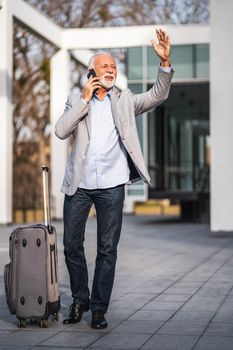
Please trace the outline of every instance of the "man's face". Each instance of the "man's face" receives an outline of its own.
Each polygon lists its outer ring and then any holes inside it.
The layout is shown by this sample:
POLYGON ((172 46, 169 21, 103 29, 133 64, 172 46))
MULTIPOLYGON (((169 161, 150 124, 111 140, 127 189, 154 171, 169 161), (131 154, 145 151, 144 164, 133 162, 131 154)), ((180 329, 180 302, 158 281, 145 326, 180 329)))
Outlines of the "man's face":
POLYGON ((115 61, 111 56, 102 54, 96 57, 94 63, 94 69, 96 73, 99 78, 99 81, 100 85, 107 89, 109 89, 113 87, 115 83, 117 74, 116 62, 115 61))

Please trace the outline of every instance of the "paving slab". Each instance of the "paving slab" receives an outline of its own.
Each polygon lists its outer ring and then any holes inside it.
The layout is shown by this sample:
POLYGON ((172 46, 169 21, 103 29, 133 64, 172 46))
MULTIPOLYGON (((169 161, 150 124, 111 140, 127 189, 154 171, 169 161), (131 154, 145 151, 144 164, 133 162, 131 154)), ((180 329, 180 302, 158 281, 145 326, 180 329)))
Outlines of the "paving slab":
POLYGON ((161 335, 155 334, 157 335, 152 336, 141 349, 144 350, 165 350, 163 349, 170 350, 192 350, 195 343, 197 342, 198 338, 197 336, 182 336, 168 335, 170 336, 165 335, 161 335))
POLYGON ((201 311, 191 311, 193 312, 180 310, 178 312, 174 314, 170 321, 176 321, 195 322, 207 322, 211 320, 215 315, 215 312, 201 311))
POLYGON ((184 302, 176 301, 160 301, 154 300, 154 301, 147 303, 144 307, 143 305, 142 310, 155 310, 156 313, 156 310, 168 310, 175 311, 182 307, 184 304, 184 302))
POLYGON ((132 333, 133 335, 142 333, 143 334, 154 334, 163 324, 163 322, 156 321, 142 320, 126 320, 116 327, 114 328, 112 332, 115 333, 121 334, 128 333, 128 334, 132 333))
POLYGON ((230 309, 222 312, 221 313, 221 309, 216 313, 215 314, 214 319, 213 317, 213 322, 217 322, 221 323, 221 322, 225 323, 223 322, 233 323, 233 308, 230 309))
POLYGON ((49 338, 56 334, 56 332, 48 331, 50 330, 44 330, 43 332, 28 330, 23 329, 25 330, 19 331, 15 331, 8 333, 4 336, 1 336, 0 341, 1 345, 5 345, 17 347, 17 345, 23 346, 36 345, 49 338))
POLYGON ((89 346, 90 345, 95 341, 103 336, 101 333, 91 332, 92 331, 86 332, 82 332, 82 333, 62 331, 46 340, 40 343, 40 345, 57 347, 58 349, 60 346, 65 347, 76 347, 80 348, 89 346))
POLYGON ((233 348, 233 338, 228 337, 210 336, 203 336, 199 341, 197 345, 196 345, 194 349, 197 350, 232 350, 233 348))
POLYGON ((182 321, 177 322, 173 321, 169 321, 163 325, 158 331, 157 333, 160 334, 164 334, 173 335, 171 334, 178 335, 193 335, 193 336, 197 335, 201 335, 205 329, 207 325, 207 322, 198 322, 188 321, 190 322, 182 321))
POLYGON ((138 320, 161 321, 166 321, 170 319, 175 313, 175 311, 167 310, 158 310, 154 311, 148 310, 139 310, 129 317, 129 320, 138 320))
POLYGON ((166 292, 166 293, 161 294, 157 296, 156 300, 158 301, 181 302, 185 302, 192 296, 185 294, 171 294, 166 292))
POLYGON ((208 326, 208 327, 205 331, 205 335, 215 335, 224 336, 233 337, 233 324, 231 323, 227 323, 221 322, 223 323, 215 322, 211 322, 208 326))
POLYGON ((103 349, 120 349, 139 350, 146 341, 150 338, 150 334, 132 334, 134 335, 130 334, 120 333, 122 334, 109 333, 97 341, 93 344, 92 344, 90 348, 95 348, 95 347, 103 349))

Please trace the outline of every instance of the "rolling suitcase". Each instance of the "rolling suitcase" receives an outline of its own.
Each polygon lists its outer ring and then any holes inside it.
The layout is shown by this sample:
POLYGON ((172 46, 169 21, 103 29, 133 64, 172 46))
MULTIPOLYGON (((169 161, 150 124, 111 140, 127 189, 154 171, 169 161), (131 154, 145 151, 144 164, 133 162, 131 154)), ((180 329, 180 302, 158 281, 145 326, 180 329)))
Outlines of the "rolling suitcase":
POLYGON ((4 274, 4 278, 6 298, 9 309, 11 313, 16 315, 19 320, 19 327, 26 327, 26 319, 38 320, 40 327, 48 327, 48 319, 51 314, 53 320, 58 320, 58 312, 60 308, 60 299, 58 281, 57 237, 56 230, 51 224, 50 202, 49 198, 48 179, 48 167, 42 165, 44 207, 45 225, 39 224, 23 227, 17 227, 11 234, 9 247, 10 263, 5 265, 4 274))

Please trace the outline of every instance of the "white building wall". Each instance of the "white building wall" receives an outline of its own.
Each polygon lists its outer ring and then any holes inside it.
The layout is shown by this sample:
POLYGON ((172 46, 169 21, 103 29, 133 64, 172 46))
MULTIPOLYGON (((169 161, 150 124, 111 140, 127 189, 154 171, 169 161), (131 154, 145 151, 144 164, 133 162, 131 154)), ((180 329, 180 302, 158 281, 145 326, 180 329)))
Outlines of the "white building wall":
POLYGON ((63 30, 62 39, 62 47, 68 49, 73 50, 77 49, 120 48, 150 45, 150 39, 154 39, 155 35, 155 28, 161 28, 169 34, 172 45, 198 44, 209 42, 209 26, 196 24, 188 24, 186 25, 167 25, 131 26, 92 28, 82 28, 80 29, 76 28, 63 30), (101 38, 101 40, 96 40, 96 38, 101 38))
POLYGON ((11 8, 11 2, 6 0, 2 0, 1 4, 2 8, 0 10, 0 31, 1 35, 0 42, 0 118, 1 122, 0 133, 0 158, 1 162, 0 179, 0 224, 12 222, 12 166, 13 168, 12 159, 12 105, 11 101, 12 97, 12 46, 13 22, 11 8))
POLYGON ((55 136, 54 131, 55 124, 59 117, 62 115, 69 92, 70 88, 70 56, 67 50, 60 50, 52 57, 51 62, 50 96, 50 110, 51 132, 51 185, 52 185, 51 192, 53 215, 56 218, 62 218, 63 214, 63 207, 64 195, 60 191, 67 161, 68 145, 68 141, 59 139, 55 136))
POLYGON ((232 34, 233 34, 233 0, 211 0, 211 30, 210 65, 210 90, 211 104, 210 108, 211 148, 211 231, 215 233, 222 232, 233 231, 233 114, 232 110, 233 94, 233 69, 231 60, 233 56, 232 34))

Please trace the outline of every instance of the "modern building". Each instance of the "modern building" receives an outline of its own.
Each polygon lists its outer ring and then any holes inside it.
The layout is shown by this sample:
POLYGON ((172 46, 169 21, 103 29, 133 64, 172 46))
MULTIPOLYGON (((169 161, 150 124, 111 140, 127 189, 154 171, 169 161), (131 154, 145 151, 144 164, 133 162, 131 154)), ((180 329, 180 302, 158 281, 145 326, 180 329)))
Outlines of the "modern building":
MULTIPOLYGON (((190 214, 199 216, 208 206, 208 197, 211 192, 210 205, 211 231, 216 234, 229 233, 233 232, 232 208, 233 204, 233 185, 232 181, 233 169, 232 154, 233 142, 232 134, 233 126, 233 119, 231 115, 231 101, 233 94, 233 70, 229 61, 233 53, 231 43, 233 4, 232 0, 210 0, 211 20, 210 26, 199 25, 161 26, 169 33, 172 44, 172 63, 176 71, 168 100, 154 111, 137 118, 137 123, 144 154, 152 179, 151 188, 141 182, 127 187, 126 194, 125 211, 131 211, 135 201, 151 198, 169 198, 182 204, 182 210, 185 217, 190 214), (204 202, 204 207, 195 205, 204 202)), ((51 122, 53 126, 63 110, 65 101, 70 89, 70 54, 83 64, 87 64, 92 49, 105 48, 127 48, 127 79, 123 75, 119 75, 118 86, 122 89, 128 87, 135 92, 142 92, 148 90, 155 79, 158 62, 150 46, 150 40, 154 35, 154 26, 75 29, 62 29, 47 17, 37 11, 22 0, 1 0, 0 5, 0 29, 3 37, 0 43, 0 100, 2 120, 0 152, 2 163, 2 170, 0 174, 1 193, 0 204, 0 223, 9 223, 12 219, 12 129, 11 94, 12 60, 12 27, 13 19, 18 20, 39 35, 54 44, 59 49, 51 61, 51 122), (97 32, 102 42, 95 40, 97 32)), ((59 192, 69 148, 68 142, 58 140, 52 135, 52 195, 54 199, 57 219, 62 216, 63 195, 59 192)))

